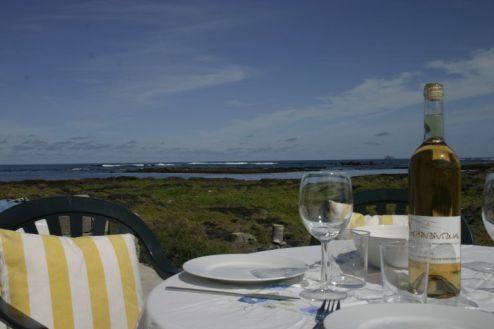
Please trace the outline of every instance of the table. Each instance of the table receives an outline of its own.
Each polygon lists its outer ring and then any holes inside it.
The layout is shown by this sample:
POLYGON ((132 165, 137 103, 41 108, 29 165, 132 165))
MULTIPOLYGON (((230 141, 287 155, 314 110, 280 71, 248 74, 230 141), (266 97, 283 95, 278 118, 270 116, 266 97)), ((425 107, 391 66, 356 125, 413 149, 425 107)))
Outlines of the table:
MULTIPOLYGON (((265 286, 259 286, 239 287, 198 278, 183 272, 167 279, 153 289, 146 302, 139 326, 142 329, 181 329, 204 328, 227 329, 235 328, 278 329, 311 329, 314 325, 314 315, 321 302, 313 302, 302 299, 293 301, 254 300, 245 298, 164 290, 166 286, 173 285, 216 289, 230 289, 243 292, 262 289, 263 292, 282 289, 284 294, 297 296, 304 283, 299 281, 290 286, 276 283, 265 286)), ((463 306, 477 307, 485 311, 494 312, 494 248, 477 246, 462 246, 462 292, 460 302, 463 306)), ((308 246, 306 247, 286 248, 260 252, 275 255, 297 258, 310 265, 320 259, 320 246, 308 246)), ((365 303, 350 296, 342 302, 342 308, 365 303)), ((312 273, 315 277, 319 273, 312 273)))

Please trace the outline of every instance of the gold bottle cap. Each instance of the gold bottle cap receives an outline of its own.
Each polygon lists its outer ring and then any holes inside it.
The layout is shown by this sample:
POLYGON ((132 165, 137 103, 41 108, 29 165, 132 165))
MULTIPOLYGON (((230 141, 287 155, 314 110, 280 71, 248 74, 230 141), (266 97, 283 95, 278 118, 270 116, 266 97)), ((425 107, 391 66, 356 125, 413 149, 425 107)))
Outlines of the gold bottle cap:
POLYGON ((443 99, 444 93, 444 89, 442 84, 438 83, 427 83, 424 87, 424 97, 426 100, 433 101, 439 101, 443 99))

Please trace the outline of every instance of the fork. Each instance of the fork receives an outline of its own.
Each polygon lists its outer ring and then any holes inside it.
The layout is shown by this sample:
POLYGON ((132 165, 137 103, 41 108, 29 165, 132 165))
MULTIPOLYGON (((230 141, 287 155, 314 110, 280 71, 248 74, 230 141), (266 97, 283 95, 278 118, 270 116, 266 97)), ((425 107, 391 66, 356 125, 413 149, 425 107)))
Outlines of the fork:
POLYGON ((321 306, 317 311, 315 319, 316 323, 316 325, 312 328, 315 329, 324 329, 324 325, 323 323, 325 318, 332 312, 340 309, 340 301, 338 300, 324 300, 321 306))

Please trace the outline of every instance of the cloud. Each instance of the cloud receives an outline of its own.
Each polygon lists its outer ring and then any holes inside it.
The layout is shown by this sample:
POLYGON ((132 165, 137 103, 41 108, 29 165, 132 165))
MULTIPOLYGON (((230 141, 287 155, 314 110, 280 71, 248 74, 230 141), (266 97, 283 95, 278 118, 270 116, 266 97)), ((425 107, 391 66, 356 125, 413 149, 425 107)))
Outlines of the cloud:
POLYGON ((27 135, 22 135, 13 140, 13 143, 11 147, 13 150, 22 152, 34 150, 41 150, 49 148, 51 146, 47 142, 43 140, 36 135, 32 134, 27 135))
MULTIPOLYGON (((205 6, 199 6, 195 3, 145 2, 127 1, 87 1, 75 3, 61 3, 14 15, 12 19, 7 19, 6 27, 15 29, 16 36, 21 25, 27 26, 25 33, 29 35, 35 31, 34 26, 39 25, 40 39, 49 38, 51 48, 59 46, 72 51, 52 67, 52 76, 59 80, 66 80, 70 74, 70 85, 78 84, 77 89, 90 97, 85 97, 86 101, 101 105, 101 99, 114 99, 114 102, 103 108, 107 111, 112 108, 116 111, 129 108, 146 109, 162 103, 155 99, 180 93, 238 82, 248 78, 253 71, 244 65, 216 57, 213 50, 203 47, 202 39, 230 31, 234 27, 242 24, 244 13, 233 7, 226 8, 222 5, 209 4, 205 6), (104 49, 98 51, 98 43, 104 36, 95 39, 89 46, 76 38, 72 40, 60 31, 71 31, 75 34, 89 34, 94 24, 94 31, 104 30, 109 24, 123 34, 128 34, 128 38, 105 38, 104 49), (87 31, 80 31, 84 25, 87 31), (143 26, 139 30, 135 25, 143 26), (89 56, 81 56, 82 52, 89 56)), ((46 51, 39 47, 38 52, 46 51)))
POLYGON ((197 32, 202 30, 225 26, 226 19, 220 16, 220 12, 210 9, 213 6, 199 7, 185 3, 174 3, 162 1, 154 2, 137 2, 130 0, 114 0, 104 1, 95 0, 95 1, 73 2, 59 3, 50 5, 44 13, 40 7, 35 15, 29 15, 29 11, 18 23, 12 26, 18 30, 33 31, 48 27, 50 23, 54 25, 67 22, 78 24, 84 22, 87 28, 91 28, 91 24, 105 23, 146 26, 174 27, 178 30, 186 32, 191 31, 197 32))
MULTIPOLYGON (((248 120, 235 121, 224 128, 213 132, 207 131, 197 136, 196 140, 204 148, 213 148, 217 149, 222 145, 225 149, 242 143, 246 147, 251 146, 253 151, 262 151, 261 145, 267 145, 267 141, 275 139, 282 141, 289 139, 294 129, 300 132, 299 140, 301 145, 326 140, 329 129, 333 131, 340 131, 340 135, 356 124, 356 119, 360 119, 370 116, 381 116, 384 124, 389 121, 389 114, 402 112, 411 106, 417 106, 423 102, 422 93, 424 79, 431 74, 429 70, 438 70, 445 75, 443 82, 446 88, 447 101, 459 100, 477 96, 494 94, 494 48, 486 50, 476 51, 468 58, 455 61, 436 61, 424 64, 424 70, 417 72, 404 72, 386 79, 370 78, 339 94, 320 97, 320 104, 306 107, 277 110, 268 109, 264 112, 248 120), (241 137, 248 134, 255 136, 247 142, 241 137)), ((384 137, 391 133, 384 132, 376 135, 376 137, 384 137)), ((487 117, 491 112, 486 112, 487 117)), ((351 138, 357 138, 358 134, 351 138)))
POLYGON ((296 137, 292 137, 288 138, 281 140, 281 142, 289 143, 297 141, 298 138, 296 137))
MULTIPOLYGON (((202 147, 218 149, 218 144, 228 148, 246 141, 241 137, 250 134, 256 136, 249 141, 248 145, 252 146, 252 151, 263 151, 262 147, 267 145, 274 139, 282 142, 290 138, 294 128, 299 132, 300 145, 307 145, 311 143, 325 143, 329 131, 339 131, 340 135, 348 133, 358 136, 358 131, 352 131, 356 119, 361 119, 372 116, 379 116, 383 123, 388 122, 389 114, 402 112, 412 106, 417 106, 423 102, 422 91, 425 76, 430 75, 430 70, 440 70, 445 76, 443 80, 446 90, 447 100, 451 102, 477 96, 494 95, 494 48, 473 52, 469 58, 452 61, 439 60, 424 64, 424 70, 419 72, 404 72, 389 78, 370 78, 339 94, 321 97, 319 105, 279 110, 260 114, 248 120, 236 121, 223 128, 212 132, 207 130, 197 137, 202 147)), ((389 136, 391 132, 380 132, 375 137, 382 137, 389 136)), ((483 115, 491 117, 494 111, 485 109, 483 115)))
POLYGON ((286 135, 292 133, 293 129, 301 130, 301 135, 299 139, 303 142, 310 135, 318 134, 318 131, 325 131, 343 121, 358 117, 397 111, 404 107, 422 102, 420 95, 419 83, 413 81, 418 74, 404 73, 389 79, 368 79, 355 87, 340 94, 320 98, 321 102, 318 106, 302 108, 295 108, 264 113, 250 119, 234 122, 224 128, 214 132, 204 132, 197 138, 202 141, 211 141, 203 147, 215 147, 219 145, 240 143, 238 137, 253 133, 257 137, 250 140, 250 145, 262 145, 276 136, 278 140, 285 140, 292 137, 286 135))
POLYGON ((139 147, 139 143, 138 142, 134 140, 131 140, 125 143, 119 144, 114 147, 115 149, 124 150, 131 151, 129 150, 135 149, 139 147))
POLYGON ((241 108, 253 107, 263 105, 263 103, 262 102, 250 101, 244 101, 235 99, 231 99, 231 100, 226 101, 226 105, 230 107, 241 108))
MULTIPOLYGON (((482 95, 494 95, 493 73, 494 63, 494 48, 475 52, 470 58, 453 61, 435 61, 424 64, 424 70, 420 72, 404 72, 388 78, 369 78, 343 92, 319 98, 320 104, 311 106, 273 110, 253 116, 250 120, 232 121, 222 129, 200 131, 195 135, 181 141, 174 148, 168 148, 164 145, 155 146, 149 145, 141 150, 144 154, 153 148, 154 152, 165 154, 175 159, 224 158, 228 155, 241 158, 269 158, 292 154, 297 154, 302 157, 312 154, 327 154, 329 144, 340 144, 339 138, 345 138, 345 143, 337 152, 332 152, 334 159, 349 151, 343 146, 349 143, 355 145, 354 152, 364 152, 360 145, 386 147, 387 152, 400 152, 389 138, 385 144, 377 141, 369 141, 366 136, 373 134, 378 138, 393 135, 385 129, 391 115, 395 112, 395 120, 403 116, 405 110, 412 106, 420 105, 423 101, 421 96, 424 77, 430 74, 429 70, 440 71, 444 76, 443 82, 446 88, 447 101, 452 102, 482 95), (361 122, 382 122, 382 132, 372 133, 380 126, 364 126, 355 131, 355 126, 361 126, 361 122), (299 136, 292 137, 295 130, 299 136), (364 121, 373 117, 376 119, 364 121)), ((245 78, 239 71, 233 69, 219 74, 214 78, 194 81, 191 74, 191 80, 180 83, 170 89, 166 82, 153 89, 152 87, 139 89, 145 97, 158 97, 164 93, 169 93, 226 81, 245 78)), ((451 118, 453 124, 465 124, 465 116, 470 120, 478 120, 476 116, 470 115, 473 110, 451 118)), ((484 118, 492 118, 494 112, 489 105, 474 111, 484 118)), ((122 144, 118 148, 129 150, 133 145, 122 144)))
POLYGON ((42 152, 48 155, 55 152, 58 154, 65 152, 68 154, 81 151, 86 152, 86 151, 90 152, 99 151, 113 148, 109 143, 102 143, 84 138, 76 137, 72 137, 65 140, 51 140, 44 138, 42 138, 34 134, 30 134, 28 135, 18 135, 11 138, 9 143, 11 152, 16 153, 23 153, 42 152))
POLYGON ((448 122, 452 124, 456 125, 460 127, 466 123, 470 123, 474 124, 477 122, 494 122, 494 103, 488 103, 481 105, 476 105, 472 108, 466 110, 464 106, 449 106, 448 111, 449 115, 447 117, 448 122))
POLYGON ((127 86, 119 91, 124 94, 136 96, 137 95, 145 99, 155 97, 162 95, 178 93, 198 89, 210 87, 243 80, 247 78, 248 75, 246 70, 240 67, 232 65, 209 70, 205 71, 201 69, 194 72, 182 72, 181 74, 173 75, 164 78, 163 76, 155 77, 154 81, 145 80, 133 85, 127 86))
POLYGON ((176 146, 168 147, 165 143, 157 144, 150 144, 145 142, 134 140, 130 140, 120 143, 102 142, 97 140, 84 137, 76 136, 61 140, 53 140, 42 138, 33 134, 28 135, 19 135, 9 141, 5 148, 0 140, 0 148, 3 154, 8 154, 7 158, 23 159, 29 163, 33 163, 32 157, 36 157, 38 162, 58 162, 62 163, 75 161, 72 159, 85 159, 81 162, 103 162, 107 160, 114 162, 143 161, 163 161, 163 155, 172 159, 183 158, 197 159, 197 157, 221 157, 223 153, 212 150, 206 150, 197 148, 181 147, 176 146))
POLYGON ((445 93, 448 100, 456 100, 485 95, 494 93, 494 46, 493 48, 474 51, 471 58, 464 60, 450 61, 442 60, 432 61, 426 64, 427 68, 444 71, 449 77, 442 81, 446 87, 445 93))
MULTIPOLYGON (((262 145, 257 147, 232 147, 225 150, 226 153, 234 154, 239 157, 243 157, 247 159, 252 157, 253 154, 260 154, 272 156, 284 153, 284 152, 288 152, 294 148, 289 145, 283 146, 275 145, 277 146, 271 145, 262 145)), ((218 153, 224 156, 222 151, 218 153)))
MULTIPOLYGON (((238 82, 248 79, 252 75, 253 70, 242 65, 226 63, 218 59, 212 59, 205 65, 201 56, 202 51, 198 49, 188 49, 179 50, 183 47, 169 44, 164 48, 160 45, 150 45, 146 43, 147 52, 139 54, 112 54, 105 56, 101 56, 96 60, 88 61, 75 66, 67 66, 60 68, 60 70, 76 76, 81 87, 90 91, 94 95, 112 99, 116 98, 120 103, 123 99, 127 103, 141 103, 138 108, 145 109, 150 107, 156 98, 238 82), (169 48, 177 48, 174 53, 170 53, 169 48), (95 75, 99 79, 93 79, 95 75)), ((132 49, 136 48, 142 50, 142 44, 126 45, 132 49)))
POLYGON ((395 111, 396 109, 415 104, 421 100, 417 95, 417 84, 410 85, 419 74, 406 72, 390 79, 367 79, 362 83, 351 89, 346 91, 339 95, 323 97, 322 100, 326 102, 323 106, 329 110, 333 110, 332 114, 340 116, 349 116, 365 114, 377 113, 385 111, 395 111))

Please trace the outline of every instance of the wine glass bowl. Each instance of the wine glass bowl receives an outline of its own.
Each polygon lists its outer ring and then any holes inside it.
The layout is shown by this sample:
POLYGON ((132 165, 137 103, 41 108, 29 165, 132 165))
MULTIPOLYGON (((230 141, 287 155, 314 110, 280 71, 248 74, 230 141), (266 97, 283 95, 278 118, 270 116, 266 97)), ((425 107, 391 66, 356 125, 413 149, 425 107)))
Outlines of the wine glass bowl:
POLYGON ((300 184, 299 199, 299 213, 303 223, 308 232, 316 239, 321 242, 322 250, 321 273, 321 284, 315 288, 307 288, 301 294, 302 297, 315 300, 328 299, 341 299, 347 295, 343 292, 334 290, 330 285, 328 281, 329 277, 329 270, 330 256, 328 252, 328 243, 337 237, 340 232, 346 227, 351 217, 353 210, 353 198, 351 180, 349 176, 342 172, 336 172, 323 171, 306 173, 303 177, 300 184))
POLYGON ((494 240, 494 173, 491 173, 486 176, 483 193, 482 202, 482 217, 484 226, 491 239, 494 240))

